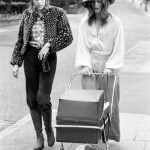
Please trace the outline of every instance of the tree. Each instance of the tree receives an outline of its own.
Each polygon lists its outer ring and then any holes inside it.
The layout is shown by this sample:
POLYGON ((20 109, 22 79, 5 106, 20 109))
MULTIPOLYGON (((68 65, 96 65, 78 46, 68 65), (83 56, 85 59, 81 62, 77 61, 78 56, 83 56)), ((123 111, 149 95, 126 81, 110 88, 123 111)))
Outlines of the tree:
POLYGON ((50 4, 56 6, 64 8, 66 11, 67 9, 68 11, 69 5, 77 4, 79 8, 81 5, 81 1, 83 0, 50 0, 50 4))
POLYGON ((145 11, 147 11, 148 0, 145 0, 145 11))
POLYGON ((11 1, 13 0, 6 0, 6 13, 9 14, 11 13, 11 1))

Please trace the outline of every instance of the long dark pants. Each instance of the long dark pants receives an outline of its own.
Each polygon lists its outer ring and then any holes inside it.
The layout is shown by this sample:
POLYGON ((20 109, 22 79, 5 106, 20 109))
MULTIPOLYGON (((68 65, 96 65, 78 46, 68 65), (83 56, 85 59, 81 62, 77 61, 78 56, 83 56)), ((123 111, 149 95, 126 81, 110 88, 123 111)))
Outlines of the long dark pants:
MULTIPOLYGON (((38 135, 42 132, 41 121, 41 116, 43 116, 44 124, 47 125, 47 124, 51 124, 51 104, 50 97, 51 91, 56 69, 56 65, 57 61, 56 53, 52 54, 49 55, 48 59, 50 66, 50 72, 43 72, 42 70, 42 66, 41 62, 38 58, 38 54, 39 52, 36 48, 30 47, 28 47, 28 50, 24 58, 24 69, 26 81, 26 91, 27 105, 28 105, 30 109, 31 115, 33 122, 37 135, 38 135)), ((45 125, 45 128, 45 129, 50 130, 50 125, 46 127, 45 125)))
MULTIPOLYGON (((120 141, 120 125, 119 110, 119 106, 120 92, 119 81, 119 77, 116 73, 117 80, 116 81, 114 93, 112 109, 111 127, 110 132, 109 139, 114 140, 118 142, 120 141)), ((85 89, 91 89, 104 90, 106 92, 106 83, 104 79, 105 78, 100 79, 101 77, 97 75, 98 76, 88 76, 86 75, 82 77, 82 88, 85 89)), ((110 76, 108 81, 109 81, 108 84, 108 92, 109 93, 105 93, 106 96, 107 94, 110 99, 112 95, 113 82, 113 78, 112 80, 113 77, 110 76)))

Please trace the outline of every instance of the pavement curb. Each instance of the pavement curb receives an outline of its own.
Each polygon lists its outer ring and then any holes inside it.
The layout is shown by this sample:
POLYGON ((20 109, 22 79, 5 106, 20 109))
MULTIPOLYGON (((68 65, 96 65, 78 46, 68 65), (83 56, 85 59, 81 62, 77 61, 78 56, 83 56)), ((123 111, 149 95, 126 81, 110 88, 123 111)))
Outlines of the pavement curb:
POLYGON ((30 114, 27 115, 18 121, 14 124, 10 126, 1 132, 0 133, 0 140, 7 136, 13 132, 27 124, 31 119, 30 114))
MULTIPOLYGON (((1 140, 13 132, 20 128, 24 126, 30 121, 31 121, 31 117, 29 113, 28 115, 27 115, 12 125, 11 125, 7 128, 0 132, 0 140, 1 140)), ((53 111, 52 109, 53 113, 57 111, 58 110, 53 109, 53 111)))

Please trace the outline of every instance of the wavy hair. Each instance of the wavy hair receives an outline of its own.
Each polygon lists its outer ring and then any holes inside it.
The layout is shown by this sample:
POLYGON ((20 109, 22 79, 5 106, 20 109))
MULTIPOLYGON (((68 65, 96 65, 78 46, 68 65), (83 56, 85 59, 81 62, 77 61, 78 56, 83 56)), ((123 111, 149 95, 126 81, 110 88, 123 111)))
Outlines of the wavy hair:
MULTIPOLYGON (((102 26, 104 26, 106 23, 107 25, 108 17, 112 15, 108 12, 108 8, 110 4, 108 0, 102 0, 102 8, 99 14, 100 15, 101 25, 102 26)), ((89 1, 88 6, 89 13, 88 24, 91 25, 92 25, 92 23, 96 20, 96 16, 92 7, 91 3, 89 1)))
MULTIPOLYGON (((32 13, 35 9, 35 8, 33 0, 31 0, 29 7, 29 9, 32 13)), ((48 8, 49 6, 49 0, 45 0, 45 8, 48 8)))

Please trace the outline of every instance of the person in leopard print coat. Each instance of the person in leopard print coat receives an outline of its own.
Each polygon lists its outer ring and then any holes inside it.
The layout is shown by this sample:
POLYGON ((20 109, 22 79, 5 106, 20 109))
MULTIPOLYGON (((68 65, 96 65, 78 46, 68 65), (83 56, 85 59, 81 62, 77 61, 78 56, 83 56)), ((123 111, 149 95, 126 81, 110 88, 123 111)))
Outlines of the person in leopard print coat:
POLYGON ((57 61, 57 56, 56 52, 60 51, 71 44, 73 40, 72 32, 67 18, 63 10, 63 9, 49 5, 49 0, 31 0, 31 6, 23 12, 22 18, 16 43, 12 55, 11 62, 10 62, 13 67, 13 76, 18 78, 19 68, 22 64, 24 60, 24 69, 26 81, 26 91, 27 105, 29 106, 31 115, 37 138, 36 143, 34 150, 38 150, 44 148, 44 138, 42 132, 42 117, 43 119, 47 136, 47 141, 49 146, 54 146, 55 139, 51 123, 52 115, 52 111, 51 106, 52 106, 50 98, 51 91, 56 69, 57 61))

